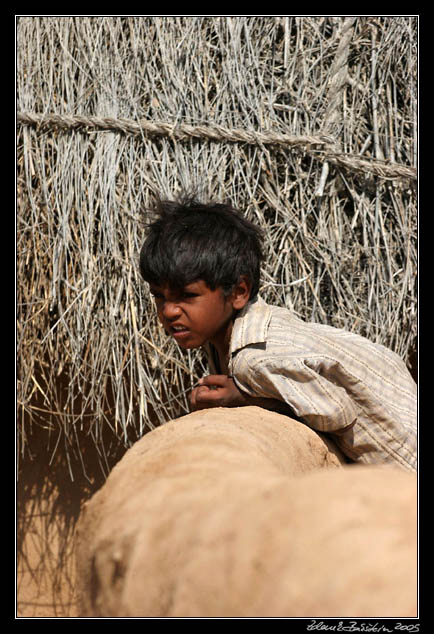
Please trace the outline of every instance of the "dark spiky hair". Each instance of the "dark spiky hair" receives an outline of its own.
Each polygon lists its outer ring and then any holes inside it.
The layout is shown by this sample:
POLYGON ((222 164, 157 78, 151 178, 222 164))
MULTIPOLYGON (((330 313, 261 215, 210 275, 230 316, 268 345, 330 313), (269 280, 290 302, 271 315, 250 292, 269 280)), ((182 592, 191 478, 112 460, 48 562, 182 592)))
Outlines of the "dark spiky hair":
POLYGON ((140 253, 140 272, 145 281, 158 286, 167 285, 172 288, 181 288, 202 278, 211 290, 221 287, 225 295, 229 294, 242 275, 246 276, 251 284, 251 300, 258 295, 262 254, 261 244, 262 240, 261 230, 230 205, 219 203, 202 203, 193 198, 177 201, 158 201, 156 210, 157 218, 149 225, 149 231, 140 253))

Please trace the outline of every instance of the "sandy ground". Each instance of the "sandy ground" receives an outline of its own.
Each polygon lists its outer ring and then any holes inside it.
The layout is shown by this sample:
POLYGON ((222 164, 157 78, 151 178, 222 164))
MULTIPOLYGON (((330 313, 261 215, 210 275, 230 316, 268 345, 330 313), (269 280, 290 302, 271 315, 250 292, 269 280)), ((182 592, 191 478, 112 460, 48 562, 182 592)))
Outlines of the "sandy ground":
MULTIPOLYGON (((16 490, 17 502, 17 539, 16 618, 35 617, 78 617, 75 595, 74 528, 83 504, 102 485, 104 478, 94 450, 92 446, 82 448, 88 470, 87 477, 83 475, 81 464, 74 456, 70 457, 74 480, 70 477, 68 465, 59 450, 52 464, 48 464, 52 451, 47 450, 47 435, 41 430, 34 429, 38 437, 32 439, 33 461, 28 460, 21 466, 16 490)), ((117 462, 121 453, 112 460, 117 462)))
POLYGON ((17 566, 17 617, 78 617, 74 593, 75 581, 75 572, 73 564, 73 541, 72 537, 73 525, 56 507, 57 491, 53 490, 47 497, 43 486, 41 491, 35 491, 35 496, 27 502, 26 509, 21 511, 18 520, 21 527, 25 527, 25 533, 18 549, 17 566))
MULTIPOLYGON (((59 451, 51 465, 48 464, 47 437, 41 432, 37 443, 33 443, 34 459, 25 463, 20 472, 17 488, 17 618, 75 618, 80 616, 76 594, 76 577, 74 552, 76 524, 83 506, 103 484, 105 479, 98 464, 97 456, 94 447, 81 447, 82 457, 88 473, 83 474, 79 460, 70 456, 74 477, 72 482, 66 460, 59 451)), ((238 420, 234 423, 234 428, 224 444, 219 424, 218 435, 207 442, 203 453, 197 455, 196 432, 188 443, 193 442, 192 450, 198 464, 206 467, 206 472, 221 468, 224 457, 229 466, 235 461, 238 471, 242 462, 245 467, 256 471, 271 451, 272 464, 279 469, 288 470, 294 466, 291 461, 298 460, 303 452, 300 443, 304 439, 292 436, 286 440, 272 422, 271 428, 266 432, 262 419, 266 414, 261 414, 261 423, 246 447, 246 438, 243 436, 243 452, 239 452, 239 437, 242 430, 238 420), (291 452, 296 454, 288 462, 291 452), (213 450, 209 456, 209 446, 213 450)), ((125 500, 125 490, 133 491, 140 479, 125 459, 115 471, 122 474, 122 464, 126 465, 126 481, 119 491, 120 498, 107 498, 115 510, 113 517, 121 522, 119 529, 129 530, 134 518, 139 521, 141 513, 134 512, 130 522, 125 523, 125 517, 119 517, 120 500, 125 500)), ((314 465, 310 463, 316 454, 313 439, 308 438, 304 453, 306 464, 301 464, 301 472, 308 472, 324 464, 324 447, 320 448, 321 465, 314 465)), ((128 454, 133 462, 137 460, 140 473, 143 468, 140 447, 148 444, 147 439, 141 439, 128 454)), ((186 458, 184 446, 180 449, 183 460, 174 460, 175 447, 170 448, 169 469, 182 469, 186 458)), ((163 438, 163 449, 173 427, 169 425, 151 437, 158 441, 163 438)), ((155 488, 155 481, 152 477, 145 500, 153 494, 159 495, 155 488)), ((233 497, 233 488, 229 494, 221 496, 221 491, 216 492, 216 509, 219 500, 233 497)), ((111 469, 125 451, 120 450, 112 456, 111 469)), ((234 556, 236 563, 239 551, 248 546, 248 541, 243 539, 234 556)), ((151 577, 155 586, 161 567, 159 564, 151 577)), ((268 502, 261 517, 268 517, 271 503, 268 502)), ((253 418, 246 412, 249 431, 254 423, 253 418)), ((167 510, 167 500, 163 495, 161 511, 167 510)), ((311 499, 312 492, 306 491, 301 500, 311 499)), ((108 534, 112 536, 114 520, 110 520, 108 534)), ((158 525, 160 513, 156 513, 156 533, 160 533, 158 525)), ((190 474, 191 460, 186 461, 187 475, 190 474)), ((283 511, 277 503, 276 512, 280 518, 283 511)), ((139 486, 136 495, 147 488, 145 484, 139 486)), ((206 425, 207 433, 214 433, 207 421, 206 425)), ((182 514, 175 509, 176 523, 182 514)), ((166 549, 174 543, 172 534, 166 549)), ((272 558, 265 556, 264 561, 269 565, 272 558)), ((343 517, 349 512, 345 502, 343 517)), ((210 539, 210 534, 206 529, 204 539, 210 539)), ((200 521, 194 521, 194 528, 200 527, 200 521)), ((320 493, 318 504, 325 503, 320 493)), ((240 514, 236 503, 235 518, 240 514)), ((256 524, 249 521, 242 524, 248 526, 256 524)), ((248 547, 249 556, 256 549, 248 547)), ((302 426, 296 433, 306 432, 302 426)), ((352 541, 350 546, 344 548, 345 553, 353 545, 352 541)), ((359 518, 354 520, 356 526, 360 523, 359 518)), ((275 550, 278 554, 282 550, 280 546, 275 550)), ((329 516, 325 507, 323 516, 329 516)), ((315 527, 323 522, 314 521, 315 527)), ((268 544, 266 540, 260 540, 261 544, 268 544)), ((346 470, 332 469, 338 473, 346 470)), ((195 485, 188 489, 195 492, 195 485)), ((210 552, 215 555, 214 546, 210 552)), ((345 586, 345 593, 351 584, 345 586)), ((380 514, 381 507, 374 515, 380 514)), ((204 518, 210 516, 206 511, 204 518)), ((175 535, 183 533, 176 530, 175 535)), ((276 578, 273 570, 271 577, 276 578)), ((296 499, 292 493, 290 499, 296 499)), ((342 552, 340 546, 336 552, 342 552)), ((235 590, 233 596, 239 596, 235 590)), ((194 426, 197 420, 193 417, 194 426)), ((304 536, 304 528, 300 534, 304 536)), ((216 480, 213 475, 211 482, 216 480)), ((367 492, 361 497, 366 498, 367 492)), ((276 521, 275 526, 281 525, 276 521)), ((168 570, 172 570, 171 563, 168 570)))

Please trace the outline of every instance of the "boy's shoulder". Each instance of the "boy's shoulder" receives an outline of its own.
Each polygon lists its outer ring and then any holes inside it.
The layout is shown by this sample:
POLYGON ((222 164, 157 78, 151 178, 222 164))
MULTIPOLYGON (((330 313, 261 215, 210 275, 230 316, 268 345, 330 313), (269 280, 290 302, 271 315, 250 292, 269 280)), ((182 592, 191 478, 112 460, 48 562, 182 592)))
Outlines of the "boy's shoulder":
POLYGON ((254 300, 250 301, 240 312, 237 316, 234 322, 231 340, 231 352, 256 343, 262 343, 266 341, 268 330, 274 309, 274 307, 268 304, 258 295, 254 300))
POLYGON ((259 297, 247 305, 235 320, 231 343, 231 352, 239 351, 243 348, 252 352, 253 344, 265 344, 269 354, 274 355, 278 351, 290 352, 292 358, 299 356, 305 359, 326 356, 346 363, 352 358, 367 358, 371 364, 373 358, 381 366, 393 366, 396 370, 401 369, 405 364, 397 354, 383 345, 372 341, 357 333, 329 325, 306 321, 297 316, 290 308, 270 304, 259 297))
POLYGON ((263 344, 269 341, 273 334, 283 330, 287 337, 297 325, 304 323, 288 308, 270 304, 258 295, 254 300, 250 302, 241 310, 234 323, 231 340, 231 353, 256 344, 263 344))

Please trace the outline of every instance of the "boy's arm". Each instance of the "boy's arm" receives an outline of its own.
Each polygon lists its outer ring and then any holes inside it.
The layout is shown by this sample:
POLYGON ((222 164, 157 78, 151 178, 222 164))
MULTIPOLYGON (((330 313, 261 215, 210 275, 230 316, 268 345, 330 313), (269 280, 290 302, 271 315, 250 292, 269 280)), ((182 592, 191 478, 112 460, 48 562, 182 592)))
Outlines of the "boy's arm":
POLYGON ((251 405, 256 406, 290 416, 293 418, 298 419, 291 407, 286 403, 276 399, 270 398, 253 397, 240 390, 236 385, 232 377, 225 375, 209 375, 199 381, 200 385, 193 389, 190 398, 191 405, 193 410, 205 409, 215 407, 237 407, 251 405))

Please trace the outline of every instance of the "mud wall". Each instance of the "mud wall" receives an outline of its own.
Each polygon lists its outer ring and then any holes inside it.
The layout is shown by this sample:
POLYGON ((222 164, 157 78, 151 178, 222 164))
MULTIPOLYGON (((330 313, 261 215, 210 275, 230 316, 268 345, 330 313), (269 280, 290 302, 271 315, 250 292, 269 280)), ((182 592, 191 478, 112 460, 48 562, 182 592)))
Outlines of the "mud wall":
POLYGON ((416 476, 391 467, 358 467, 346 464, 323 437, 294 420, 256 407, 199 411, 155 429, 137 442, 114 468, 102 489, 84 506, 77 528, 77 581, 80 615, 97 617, 415 617, 417 612, 416 476))

